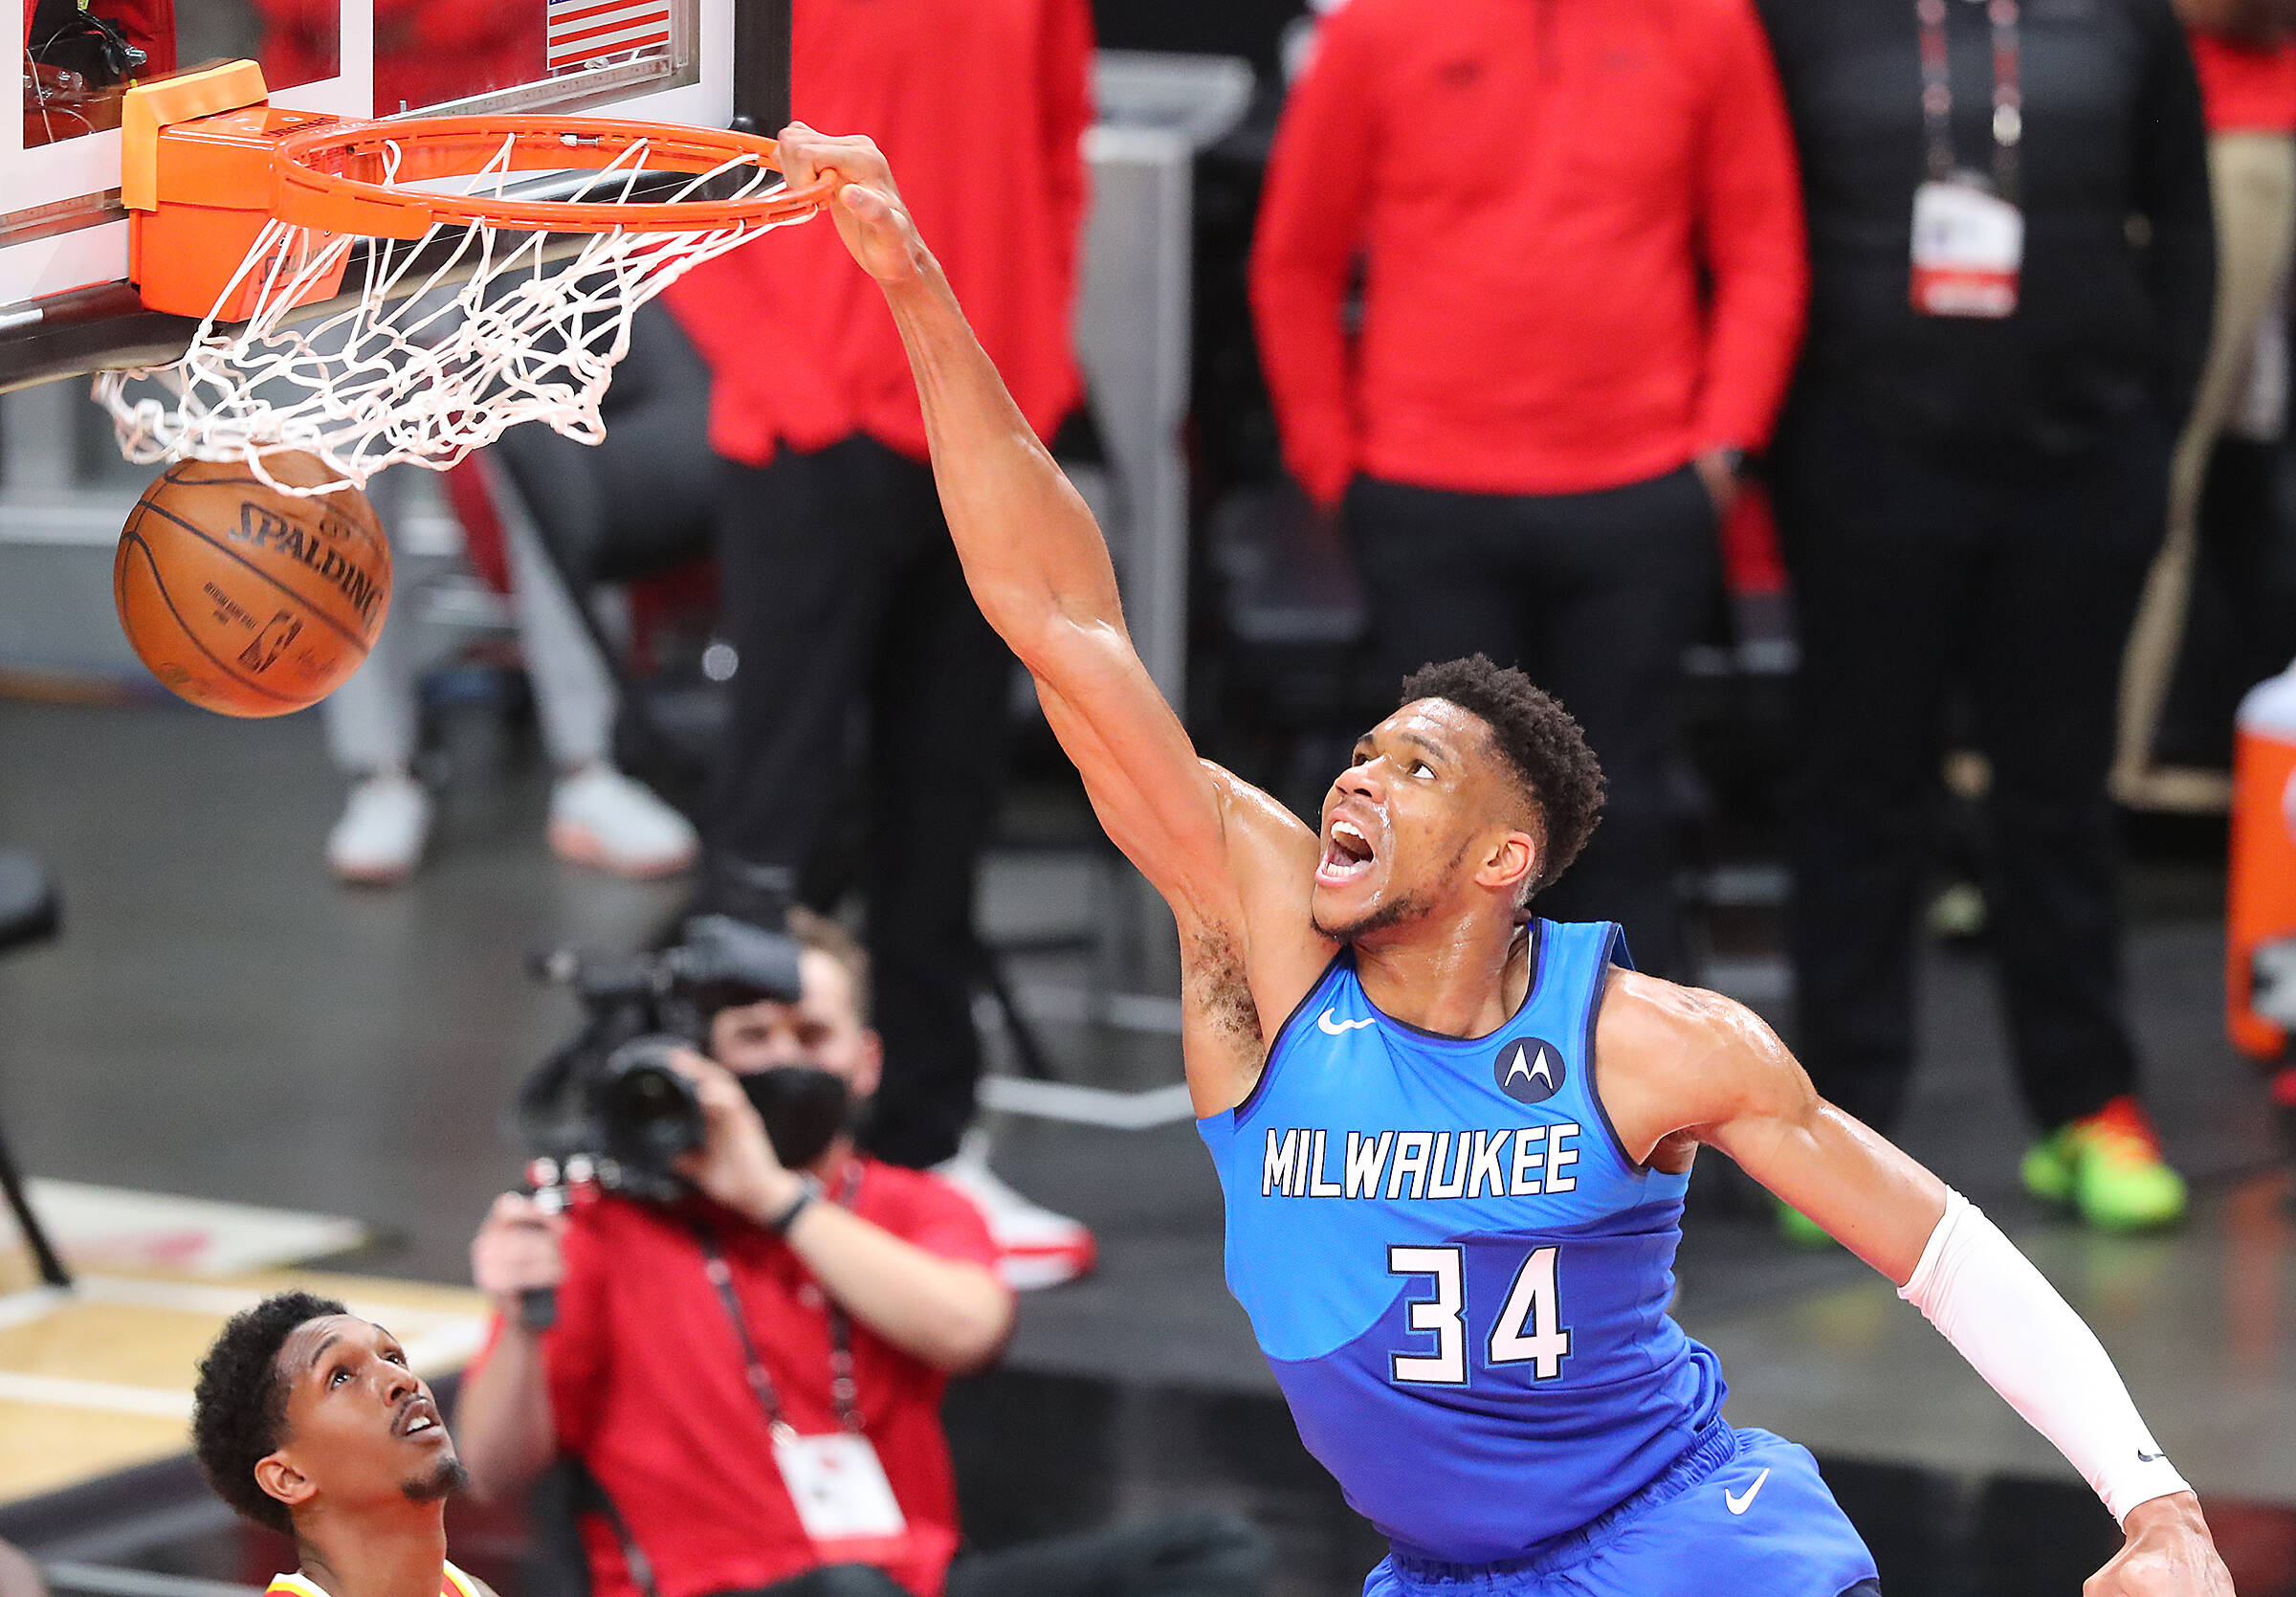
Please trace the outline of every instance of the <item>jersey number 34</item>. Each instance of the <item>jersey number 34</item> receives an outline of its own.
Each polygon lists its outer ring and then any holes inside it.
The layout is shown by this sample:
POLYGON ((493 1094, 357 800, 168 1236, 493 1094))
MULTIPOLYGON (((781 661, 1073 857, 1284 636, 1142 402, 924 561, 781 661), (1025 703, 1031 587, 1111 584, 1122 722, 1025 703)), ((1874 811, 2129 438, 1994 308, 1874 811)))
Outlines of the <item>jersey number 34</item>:
MULTIPOLYGON (((1405 1322, 1411 1331, 1435 1335, 1434 1353, 1391 1353, 1391 1380, 1400 1384, 1464 1386, 1468 1380, 1464 1259, 1461 1246, 1389 1246, 1388 1274, 1396 1275, 1424 1275, 1433 1278, 1435 1296, 1408 1303, 1405 1322)), ((1556 1287, 1556 1246, 1545 1246, 1531 1252, 1518 1271, 1488 1340, 1486 1363, 1492 1365, 1529 1363, 1534 1380, 1556 1379, 1571 1349, 1571 1332, 1561 1324, 1556 1287)))

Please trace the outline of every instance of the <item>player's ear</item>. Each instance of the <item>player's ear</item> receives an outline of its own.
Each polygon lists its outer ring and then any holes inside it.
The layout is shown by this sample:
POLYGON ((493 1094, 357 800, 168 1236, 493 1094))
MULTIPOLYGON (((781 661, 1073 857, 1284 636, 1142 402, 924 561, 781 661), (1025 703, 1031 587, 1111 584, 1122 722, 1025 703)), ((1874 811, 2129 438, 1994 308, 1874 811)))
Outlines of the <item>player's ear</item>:
POLYGON ((286 1505, 291 1512, 306 1503, 316 1493, 315 1483, 298 1470, 281 1450, 267 1455, 255 1463, 254 1474, 259 1488, 267 1495, 286 1505))
POLYGON ((1477 883, 1504 895, 1512 903, 1520 903, 1537 866, 1538 853, 1536 840, 1527 832, 1512 830, 1495 836, 1474 876, 1477 883))

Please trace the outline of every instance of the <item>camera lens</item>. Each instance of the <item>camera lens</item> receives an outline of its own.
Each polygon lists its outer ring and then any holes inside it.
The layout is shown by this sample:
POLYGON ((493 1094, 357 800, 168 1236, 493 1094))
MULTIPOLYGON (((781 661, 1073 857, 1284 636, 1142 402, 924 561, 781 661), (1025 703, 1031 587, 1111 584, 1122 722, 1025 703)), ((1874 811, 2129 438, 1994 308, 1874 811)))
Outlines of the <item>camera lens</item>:
POLYGON ((619 1161, 645 1170, 665 1173, 678 1157, 700 1146, 705 1137, 701 1110, 692 1083, 668 1064, 666 1054, 675 1045, 671 1039, 649 1037, 624 1044, 609 1056, 592 1100, 609 1150, 619 1161))

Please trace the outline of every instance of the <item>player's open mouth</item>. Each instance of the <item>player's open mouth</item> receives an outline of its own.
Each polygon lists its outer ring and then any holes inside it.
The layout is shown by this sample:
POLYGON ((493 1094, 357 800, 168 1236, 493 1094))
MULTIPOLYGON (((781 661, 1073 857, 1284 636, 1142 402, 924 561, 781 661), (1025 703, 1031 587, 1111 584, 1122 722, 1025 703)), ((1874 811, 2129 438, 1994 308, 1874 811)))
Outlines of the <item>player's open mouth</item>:
POLYGON ((1327 885, 1343 885, 1358 879, 1371 870, 1376 857, 1370 841, 1358 828, 1345 819, 1336 819, 1331 824, 1325 851, 1316 872, 1317 880, 1327 885))
POLYGON ((410 1437, 441 1431, 441 1422, 434 1403, 426 1396, 409 1401, 394 1428, 401 1437, 410 1437))

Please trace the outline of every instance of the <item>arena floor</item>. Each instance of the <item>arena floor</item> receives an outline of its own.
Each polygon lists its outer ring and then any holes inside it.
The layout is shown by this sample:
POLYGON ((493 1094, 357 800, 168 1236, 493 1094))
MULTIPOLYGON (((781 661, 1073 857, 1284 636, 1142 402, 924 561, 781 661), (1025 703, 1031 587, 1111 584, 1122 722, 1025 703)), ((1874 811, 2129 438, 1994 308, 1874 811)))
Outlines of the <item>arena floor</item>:
MULTIPOLYGON (((328 1267, 435 1285, 462 1285, 469 1231, 519 1163, 497 1125, 509 1088, 572 1024, 571 1001, 528 983, 523 956, 563 941, 609 949, 637 942, 680 901, 679 887, 621 884, 556 865, 541 841, 545 782, 524 742, 474 716, 449 726, 450 785, 431 861, 405 891, 350 894, 325 879, 320 847, 341 799, 313 717, 242 724, 170 706, 0 704, 0 840, 42 854, 66 893, 67 934, 57 946, 0 963, 0 1120, 26 1165, 44 1177, 356 1218, 374 1239, 328 1267)), ((2201 1491, 2245 1597, 2296 1594, 2296 1294, 2288 1191, 2255 1082, 2220 1039, 2218 902, 2207 869, 2151 867, 2135 878, 2131 983, 2158 1115, 2200 1198, 2193 1223, 2175 1238, 2107 1241, 2065 1227, 2015 1193, 2012 1164, 2022 1141, 1981 965, 1940 952, 1926 980, 1927 1061, 1904 1141, 2001 1221, 2099 1328, 2167 1448, 2201 1491)), ((1095 1227, 1105 1262, 1093 1279, 1028 1298, 1005 1365, 955 1390, 949 1403, 972 1535, 985 1544, 1170 1506, 1222 1504, 1259 1518, 1282 1550, 1271 1597, 1341 1597, 1381 1550, 1302 1452, 1220 1275, 1217 1187, 1185 1120, 1131 1132, 1008 1116, 998 1118, 998 1166, 1017 1187, 1095 1227)), ((1787 1253, 1748 1193, 1719 1169, 1695 1187, 1678 1314, 1723 1356, 1737 1423, 1768 1425, 1810 1445, 1878 1554, 1891 1596, 2071 1593, 2111 1544, 2111 1527, 2076 1478, 1880 1280, 1844 1255, 1787 1253)), ((0 1529, 46 1558, 59 1588, 134 1597, 223 1597, 268 1573, 280 1549, 234 1530, 177 1458, 0 1505, 0 1529)), ((1097 866, 1093 851, 1033 848, 992 860, 987 905, 992 935, 1033 939, 1071 929, 1097 866)), ((1047 1019, 1042 1033, 1068 1080, 1134 1093, 1178 1080, 1177 1048, 1148 1003, 1128 1031, 1047 1019)), ((497 1577, 505 1597, 551 1597, 515 1525, 472 1521, 457 1531, 457 1556, 497 1577)), ((1049 1015, 1074 1011, 1094 962, 1076 953, 1014 956, 1009 970, 1027 1001, 1049 1015)))

